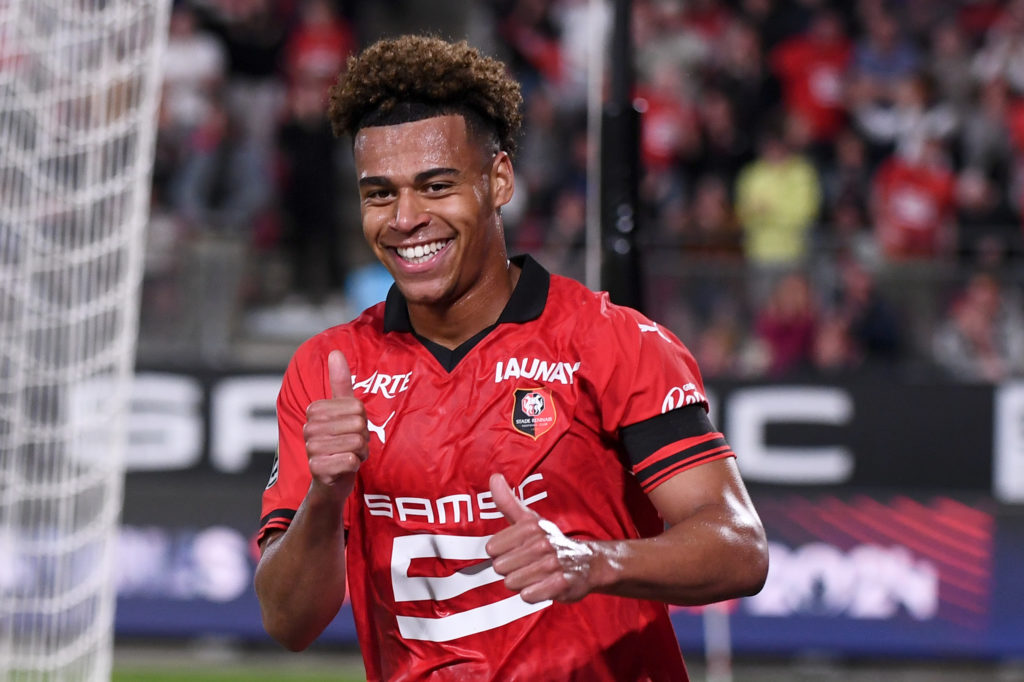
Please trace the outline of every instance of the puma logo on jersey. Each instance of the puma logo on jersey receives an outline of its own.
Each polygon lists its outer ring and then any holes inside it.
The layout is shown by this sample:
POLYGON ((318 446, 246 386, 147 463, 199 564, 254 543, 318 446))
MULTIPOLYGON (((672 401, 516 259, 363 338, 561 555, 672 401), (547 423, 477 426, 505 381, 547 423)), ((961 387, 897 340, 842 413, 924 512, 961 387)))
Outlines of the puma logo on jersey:
POLYGON ((580 362, 573 363, 554 361, 546 361, 533 358, 511 358, 504 362, 497 362, 495 372, 495 383, 522 378, 541 382, 558 383, 565 385, 570 385, 574 383, 574 376, 580 367, 580 362))
POLYGON ((393 411, 384 423, 378 426, 368 419, 367 420, 367 426, 369 431, 377 436, 382 444, 386 444, 386 437, 385 428, 397 412, 393 411))
POLYGON ((409 387, 411 373, 393 375, 374 372, 370 377, 359 382, 353 376, 353 390, 361 389, 364 395, 380 394, 389 399, 394 398, 397 393, 406 391, 409 387))
POLYGON ((657 323, 653 323, 649 325, 641 323, 638 323, 638 326, 641 333, 646 333, 653 332, 658 334, 662 339, 666 341, 671 341, 662 331, 660 327, 657 323))

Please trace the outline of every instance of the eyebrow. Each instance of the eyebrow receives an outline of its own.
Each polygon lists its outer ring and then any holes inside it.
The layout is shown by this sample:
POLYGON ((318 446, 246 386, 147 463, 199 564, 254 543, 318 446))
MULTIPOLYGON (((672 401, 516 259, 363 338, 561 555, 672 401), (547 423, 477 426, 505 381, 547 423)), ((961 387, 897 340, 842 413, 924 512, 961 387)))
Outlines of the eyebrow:
MULTIPOLYGON (((445 167, 428 169, 419 173, 414 177, 414 184, 421 185, 439 176, 453 176, 461 174, 458 169, 445 167)), ((371 186, 389 186, 393 184, 390 179, 384 176, 370 176, 359 179, 358 183, 360 187, 371 186)))

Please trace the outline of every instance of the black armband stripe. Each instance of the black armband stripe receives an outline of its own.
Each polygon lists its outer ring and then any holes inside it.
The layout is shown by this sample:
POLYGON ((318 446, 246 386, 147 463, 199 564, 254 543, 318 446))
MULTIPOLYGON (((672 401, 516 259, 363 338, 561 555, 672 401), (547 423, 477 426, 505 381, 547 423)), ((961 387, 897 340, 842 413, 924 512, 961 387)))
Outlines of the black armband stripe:
POLYGON ((634 472, 638 479, 644 481, 660 471, 673 467, 679 463, 695 458, 699 458, 728 446, 724 438, 719 436, 699 443, 689 447, 685 447, 674 453, 656 459, 652 462, 648 459, 649 464, 641 468, 634 468, 634 472))
POLYGON ((720 447, 688 458, 676 460, 673 464, 657 469, 647 478, 638 477, 642 488, 645 492, 649 492, 669 478, 683 471, 705 463, 735 455, 727 444, 720 447))
POLYGON ((275 509, 260 519, 260 527, 262 528, 276 521, 278 525, 285 527, 290 524, 296 514, 296 510, 288 509, 275 509))
POLYGON ((691 438, 703 436, 717 431, 711 423, 703 404, 691 404, 622 428, 619 432, 632 467, 639 466, 646 459, 666 446, 691 438))

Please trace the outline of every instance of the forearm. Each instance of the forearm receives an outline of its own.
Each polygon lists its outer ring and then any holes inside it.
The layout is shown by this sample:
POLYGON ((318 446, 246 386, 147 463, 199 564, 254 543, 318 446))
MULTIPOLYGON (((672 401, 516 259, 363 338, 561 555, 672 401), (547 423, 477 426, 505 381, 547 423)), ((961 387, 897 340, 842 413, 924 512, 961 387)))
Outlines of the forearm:
POLYGON ((599 541, 565 536, 557 525, 521 504, 501 475, 491 476, 491 496, 511 525, 488 540, 487 547, 494 570, 505 578, 505 586, 531 604, 550 599, 573 603, 593 592, 686 605, 704 604, 759 592, 767 576, 768 556, 764 530, 730 457, 704 464, 659 485, 648 494, 669 528, 655 538, 599 541))
POLYGON ((264 626, 268 633, 290 650, 305 649, 335 617, 345 597, 345 553, 342 514, 345 497, 315 482, 300 507, 287 531, 264 546, 255 576, 255 589, 259 599, 264 626))
POLYGON ((593 550, 589 579, 591 591, 633 598, 650 599, 683 605, 698 605, 754 594, 760 590, 767 574, 767 544, 760 521, 743 511, 729 510, 715 506, 706 508, 653 538, 613 541, 595 541, 587 543, 593 550))

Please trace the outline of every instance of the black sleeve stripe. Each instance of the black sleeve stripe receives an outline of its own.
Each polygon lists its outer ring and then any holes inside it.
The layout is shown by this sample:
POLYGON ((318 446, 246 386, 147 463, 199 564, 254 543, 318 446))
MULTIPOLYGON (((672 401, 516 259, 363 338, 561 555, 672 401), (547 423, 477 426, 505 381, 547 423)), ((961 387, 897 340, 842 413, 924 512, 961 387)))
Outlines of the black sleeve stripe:
POLYGON ((294 518, 296 510, 286 509, 277 509, 272 511, 263 517, 260 522, 260 527, 262 528, 277 520, 279 524, 286 527, 294 518))
POLYGON ((621 438, 632 466, 637 466, 651 455, 667 445, 689 438, 716 432, 702 404, 691 404, 622 428, 620 432, 621 438))
POLYGON ((641 469, 634 472, 639 481, 646 481, 660 471, 672 468, 680 462, 693 458, 700 458, 727 446, 725 437, 718 437, 695 445, 663 458, 641 469))
POLYGON ((644 492, 649 492, 669 478, 681 472, 707 462, 734 456, 732 450, 727 445, 714 450, 702 453, 687 460, 681 460, 674 465, 663 469, 655 469, 654 473, 647 479, 639 479, 644 492))

